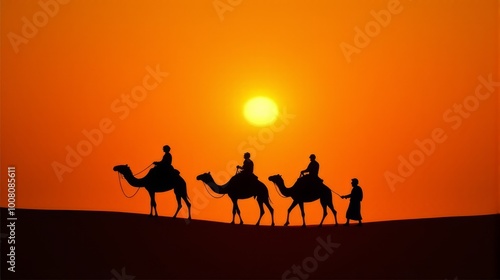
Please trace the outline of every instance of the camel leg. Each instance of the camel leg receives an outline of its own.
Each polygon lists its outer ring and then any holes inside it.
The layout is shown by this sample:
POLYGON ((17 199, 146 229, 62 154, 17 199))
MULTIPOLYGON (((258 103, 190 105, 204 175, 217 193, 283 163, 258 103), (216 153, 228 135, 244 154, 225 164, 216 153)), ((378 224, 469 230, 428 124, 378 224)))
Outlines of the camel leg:
POLYGON ((267 207, 269 210, 271 214, 272 221, 271 226, 274 226, 274 210, 271 206, 268 200, 264 201, 264 203, 267 207))
POLYGON ((302 227, 306 227, 305 218, 304 204, 303 203, 299 203, 299 205, 301 212, 303 223, 302 227))
POLYGON ((240 224, 244 224, 244 223, 241 217, 241 213, 239 207, 237 203, 237 199, 236 201, 236 205, 235 203, 236 206, 236 210, 240 220, 240 224))
POLYGON ((149 216, 152 217, 153 215, 153 208, 154 210, 154 216, 156 216, 157 217, 158 215, 156 207, 155 194, 155 192, 154 191, 150 191, 149 193, 151 201, 150 206, 150 212, 149 216))
POLYGON ((287 215, 286 224, 285 222, 284 226, 288 226, 289 224, 289 216, 291 211, 295 208, 298 203, 299 202, 297 202, 294 200, 289 208, 288 207, 287 215))
POLYGON ((260 201, 257 203, 259 204, 260 214, 259 218, 256 224, 258 226, 260 223, 261 219, 265 212, 263 207, 263 203, 264 202, 260 201))
POLYGON ((230 224, 234 224, 235 223, 236 207, 235 201, 233 201, 232 217, 232 220, 230 224))
POLYGON ((322 203, 320 204, 322 204, 323 212, 323 216, 319 225, 319 227, 321 227, 325 218, 327 215, 327 208, 326 204, 322 203))
POLYGON ((178 204, 177 209, 174 215, 173 216, 174 220, 175 219, 178 213, 182 207, 181 198, 180 196, 176 196, 176 199, 178 204))
POLYGON ((185 203, 188 209, 188 220, 191 220, 191 204, 188 197, 185 181, 179 176, 178 176, 176 182, 175 180, 174 192, 176 196, 178 207, 176 212, 173 218, 175 218, 182 207, 182 203, 181 198, 185 203))
POLYGON ((337 212, 334 208, 333 205, 334 204, 330 202, 328 205, 328 206, 331 210, 334 216, 335 224, 335 226, 338 226, 337 217, 337 212))
POLYGON ((153 210, 152 205, 152 200, 153 202, 152 194, 149 190, 148 193, 150 196, 150 212, 148 216, 151 217, 152 217, 152 208, 153 210))
POLYGON ((241 213, 238 205, 237 199, 233 199, 232 202, 233 200, 233 218, 231 224, 234 224, 235 216, 236 212, 238 215, 240 220, 240 224, 243 224, 243 221, 241 217, 241 213))
POLYGON ((191 204, 188 199, 187 195, 185 196, 182 197, 182 198, 184 201, 188 209, 188 220, 191 220, 191 204))

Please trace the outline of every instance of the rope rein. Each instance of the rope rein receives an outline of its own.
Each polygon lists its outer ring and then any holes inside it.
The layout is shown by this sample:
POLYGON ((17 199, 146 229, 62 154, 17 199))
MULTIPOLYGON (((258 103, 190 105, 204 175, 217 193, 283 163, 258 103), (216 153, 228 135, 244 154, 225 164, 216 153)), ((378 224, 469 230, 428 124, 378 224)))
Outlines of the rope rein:
MULTIPOLYGON (((121 181, 121 176, 124 176, 117 172, 118 176, 118 179, 120 187, 122 192, 126 198, 132 198, 137 194, 141 187, 138 187, 134 194, 130 196, 127 195, 124 191, 121 181)), ((151 164, 139 172, 132 175, 134 175, 135 176, 142 173, 151 167, 154 163, 151 164)))
POLYGON ((276 183, 273 182, 274 185, 276 190, 280 197, 281 196, 282 198, 286 198, 286 196, 282 195, 278 188, 276 183))
POLYGON ((138 192, 140 190, 140 186, 139 189, 138 187, 135 193, 133 195, 129 196, 124 192, 123 187, 121 181, 120 173, 118 173, 118 179, 120 187, 122 192, 126 198, 131 198, 135 196, 138 192))
POLYGON ((221 194, 223 195, 216 197, 218 196, 215 196, 210 192, 206 183, 204 181, 203 184, 205 187, 205 188, 210 195, 211 196, 214 198, 219 199, 223 197, 224 195, 225 197, 225 194, 221 194))
POLYGON ((139 172, 132 175, 134 175, 134 176, 139 174, 150 168, 154 163, 151 164, 139 172))

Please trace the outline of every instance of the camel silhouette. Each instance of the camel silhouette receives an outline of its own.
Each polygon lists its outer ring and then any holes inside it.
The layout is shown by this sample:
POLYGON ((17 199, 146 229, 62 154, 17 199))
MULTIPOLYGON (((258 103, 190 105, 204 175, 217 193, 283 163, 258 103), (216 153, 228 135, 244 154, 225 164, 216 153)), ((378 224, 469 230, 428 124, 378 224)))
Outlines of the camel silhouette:
POLYGON ((152 169, 142 178, 136 178, 128 165, 117 165, 112 169, 123 175, 126 181, 133 187, 144 187, 149 193, 151 201, 151 207, 149 216, 153 216, 153 210, 154 208, 155 216, 159 216, 156 208, 155 193, 169 191, 173 189, 177 199, 178 206, 173 218, 175 218, 182 207, 181 198, 183 199, 188 209, 188 219, 191 220, 191 214, 190 210, 191 206, 187 193, 186 181, 178 174, 170 181, 160 179, 152 173, 152 169))
POLYGON ((274 226, 274 210, 270 204, 269 193, 267 188, 264 183, 261 182, 257 179, 243 180, 244 178, 235 179, 235 177, 231 178, 227 183, 221 186, 216 183, 215 182, 210 172, 198 175, 195 179, 200 180, 209 186, 216 194, 228 194, 233 204, 231 225, 235 223, 235 214, 237 213, 240 220, 240 224, 243 224, 238 203, 238 199, 245 199, 253 197, 257 200, 260 210, 260 215, 256 225, 259 225, 262 217, 265 213, 263 205, 264 203, 269 210, 271 215, 272 221, 271 225, 274 226))
POLYGON ((281 175, 273 175, 268 178, 272 182, 278 187, 283 196, 290 197, 294 200, 288 210, 285 226, 289 225, 289 217, 290 213, 295 207, 298 204, 300 208, 304 227, 306 226, 305 220, 304 203, 307 202, 312 202, 319 199, 323 209, 323 216, 319 225, 322 226, 324 220, 327 215, 327 207, 330 208, 334 216, 336 226, 338 225, 337 218, 337 212, 333 206, 332 193, 329 187, 322 183, 320 184, 313 184, 304 177, 298 179, 296 183, 291 187, 287 188, 281 175))

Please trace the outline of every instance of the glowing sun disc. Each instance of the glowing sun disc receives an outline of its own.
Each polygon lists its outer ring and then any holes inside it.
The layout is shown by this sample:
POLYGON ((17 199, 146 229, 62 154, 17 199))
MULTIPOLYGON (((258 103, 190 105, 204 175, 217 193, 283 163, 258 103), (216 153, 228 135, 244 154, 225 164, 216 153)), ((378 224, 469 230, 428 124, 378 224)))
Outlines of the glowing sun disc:
POLYGON ((271 125, 275 121, 278 116, 279 111, 277 106, 275 102, 271 99, 263 96, 258 96, 260 97, 255 97, 246 102, 244 109, 244 116, 248 122, 256 126, 264 126, 271 125))

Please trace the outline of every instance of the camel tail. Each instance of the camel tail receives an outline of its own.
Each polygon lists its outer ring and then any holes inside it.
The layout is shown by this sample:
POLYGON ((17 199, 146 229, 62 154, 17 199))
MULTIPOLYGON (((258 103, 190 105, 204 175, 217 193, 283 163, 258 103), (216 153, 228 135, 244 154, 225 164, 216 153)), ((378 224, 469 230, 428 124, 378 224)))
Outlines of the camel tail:
POLYGON ((273 203, 270 197, 268 197, 268 200, 270 204, 274 204, 273 203))

